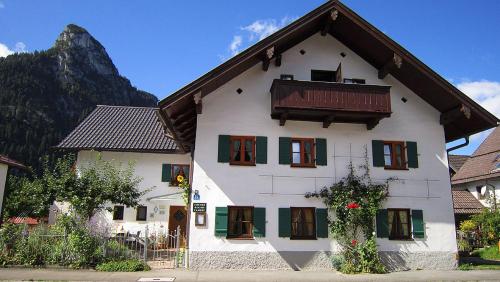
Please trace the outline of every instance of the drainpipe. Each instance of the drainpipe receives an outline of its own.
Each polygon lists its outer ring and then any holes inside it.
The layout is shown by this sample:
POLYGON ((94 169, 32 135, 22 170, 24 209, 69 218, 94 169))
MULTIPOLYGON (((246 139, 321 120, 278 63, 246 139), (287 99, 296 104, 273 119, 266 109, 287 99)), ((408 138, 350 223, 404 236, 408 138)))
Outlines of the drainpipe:
POLYGON ((446 150, 447 152, 448 153, 454 150, 467 146, 469 143, 469 136, 465 136, 464 139, 465 139, 465 143, 457 145, 446 150))

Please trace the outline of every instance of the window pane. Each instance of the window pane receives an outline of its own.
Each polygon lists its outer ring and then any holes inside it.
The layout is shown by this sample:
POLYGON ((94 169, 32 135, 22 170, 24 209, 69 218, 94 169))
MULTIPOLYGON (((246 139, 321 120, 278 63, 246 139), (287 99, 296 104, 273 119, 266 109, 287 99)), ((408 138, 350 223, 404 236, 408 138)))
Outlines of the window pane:
POLYGON ((252 140, 246 140, 245 143, 245 161, 250 162, 248 161, 252 161, 252 156, 253 144, 252 140))
POLYGON ((293 163, 296 164, 300 164, 300 153, 293 153, 292 160, 293 163))
POLYGON ((305 151, 304 158, 304 163, 312 163, 312 146, 311 142, 304 142, 304 147, 305 151))
POLYGON ((291 213, 292 220, 291 233, 291 237, 301 238, 314 237, 315 235, 314 223, 315 223, 314 213, 314 209, 306 208, 292 208, 291 213))
POLYGON ((388 144, 384 144, 384 155, 390 155, 391 153, 391 146, 388 144))
POLYGON ((387 156, 384 156, 384 161, 386 166, 392 166, 392 162, 390 154, 389 156, 385 155, 387 156))
POLYGON ((240 161, 241 159, 240 150, 241 152, 241 141, 239 140, 233 140, 233 160, 236 161, 240 161))
POLYGON ((396 158, 396 162, 397 160, 396 166, 401 167, 403 166, 402 159, 402 146, 400 145, 396 145, 396 152, 395 150, 396 158))
POLYGON ((295 153, 300 153, 300 142, 292 142, 292 152, 295 153))
POLYGON ((384 158, 385 166, 392 166, 391 149, 392 149, 390 144, 384 144, 384 158))

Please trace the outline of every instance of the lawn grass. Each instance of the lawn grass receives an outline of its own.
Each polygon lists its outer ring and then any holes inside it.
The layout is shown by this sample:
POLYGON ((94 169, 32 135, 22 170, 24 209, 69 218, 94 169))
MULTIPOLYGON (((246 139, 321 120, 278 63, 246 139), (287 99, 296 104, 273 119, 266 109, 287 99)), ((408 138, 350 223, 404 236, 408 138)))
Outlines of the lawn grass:
POLYGON ((457 268, 460 270, 466 271, 471 270, 500 270, 500 265, 476 265, 465 263, 467 264, 462 264, 457 268))
POLYGON ((490 260, 500 260, 500 253, 498 247, 499 246, 489 246, 491 247, 487 247, 476 250, 473 252, 472 253, 473 256, 477 256, 483 258, 481 259, 490 260))

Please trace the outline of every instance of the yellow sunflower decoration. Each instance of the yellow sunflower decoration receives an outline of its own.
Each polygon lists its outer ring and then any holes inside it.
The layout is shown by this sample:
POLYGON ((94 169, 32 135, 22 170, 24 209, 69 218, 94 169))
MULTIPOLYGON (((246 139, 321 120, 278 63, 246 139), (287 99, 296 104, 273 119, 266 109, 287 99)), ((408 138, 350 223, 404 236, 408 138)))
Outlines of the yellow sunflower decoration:
POLYGON ((184 180, 184 176, 182 175, 178 175, 176 178, 177 182, 182 183, 184 180))

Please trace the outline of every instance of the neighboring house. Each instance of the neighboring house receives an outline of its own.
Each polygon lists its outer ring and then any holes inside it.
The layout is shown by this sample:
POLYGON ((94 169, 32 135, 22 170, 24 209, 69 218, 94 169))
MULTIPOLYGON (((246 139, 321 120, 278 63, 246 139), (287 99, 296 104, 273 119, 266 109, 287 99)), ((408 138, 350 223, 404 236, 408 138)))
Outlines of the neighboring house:
POLYGON ((455 215, 455 224, 457 229, 459 229, 460 223, 465 220, 470 219, 471 215, 480 213, 485 208, 481 202, 476 198, 467 190, 452 190, 453 204, 454 211, 455 215))
POLYGON ((467 160, 471 156, 467 155, 455 155, 449 154, 448 157, 449 165, 450 177, 451 177, 457 173, 458 171, 467 160))
MULTIPOLYGON (((7 179, 9 167, 11 168, 26 169, 24 165, 19 162, 9 158, 7 156, 1 155, 0 156, 0 215, 2 214, 3 208, 2 210, 4 197, 5 187, 7 179)), ((1 221, 1 216, 0 218, 0 223, 1 221)))
MULTIPOLYGON (((164 132, 164 128, 158 120, 158 109, 154 108, 118 106, 99 106, 94 110, 56 147, 77 152, 77 168, 84 166, 96 159, 97 154, 101 154, 103 159, 113 161, 117 165, 127 166, 130 161, 135 162, 135 174, 143 179, 140 185, 140 191, 151 189, 141 201, 141 206, 134 208, 109 204, 115 210, 111 213, 106 211, 96 216, 118 233, 125 232, 135 233, 139 231, 143 232, 146 224, 151 231, 174 230, 179 224, 184 234, 186 229, 186 209, 180 193, 181 191, 171 180, 180 173, 189 176, 190 155, 186 153, 180 153, 174 141, 164 132)), ((48 222, 53 223, 58 212, 67 211, 68 205, 61 203, 55 203, 51 208, 48 222)))
POLYGON ((377 244, 383 259, 391 269, 450 269, 456 266, 457 249, 447 154, 445 144, 496 126, 499 120, 384 34, 338 1, 330 1, 257 43, 161 101, 160 114, 182 152, 193 153, 193 174, 191 181, 195 194, 191 211, 188 243, 190 267, 197 269, 217 268, 226 269, 294 269, 331 268, 329 255, 337 251, 337 245, 328 233, 327 210, 321 200, 304 198, 304 194, 332 184, 347 174, 347 166, 351 160, 356 166, 365 163, 366 152, 372 179, 382 181, 395 176, 398 180, 390 183, 388 199, 377 217, 377 244))
POLYGON ((500 127, 496 127, 490 134, 480 145, 476 150, 452 178, 452 190, 464 190, 468 191, 485 206, 491 207, 494 201, 500 202, 500 127))

